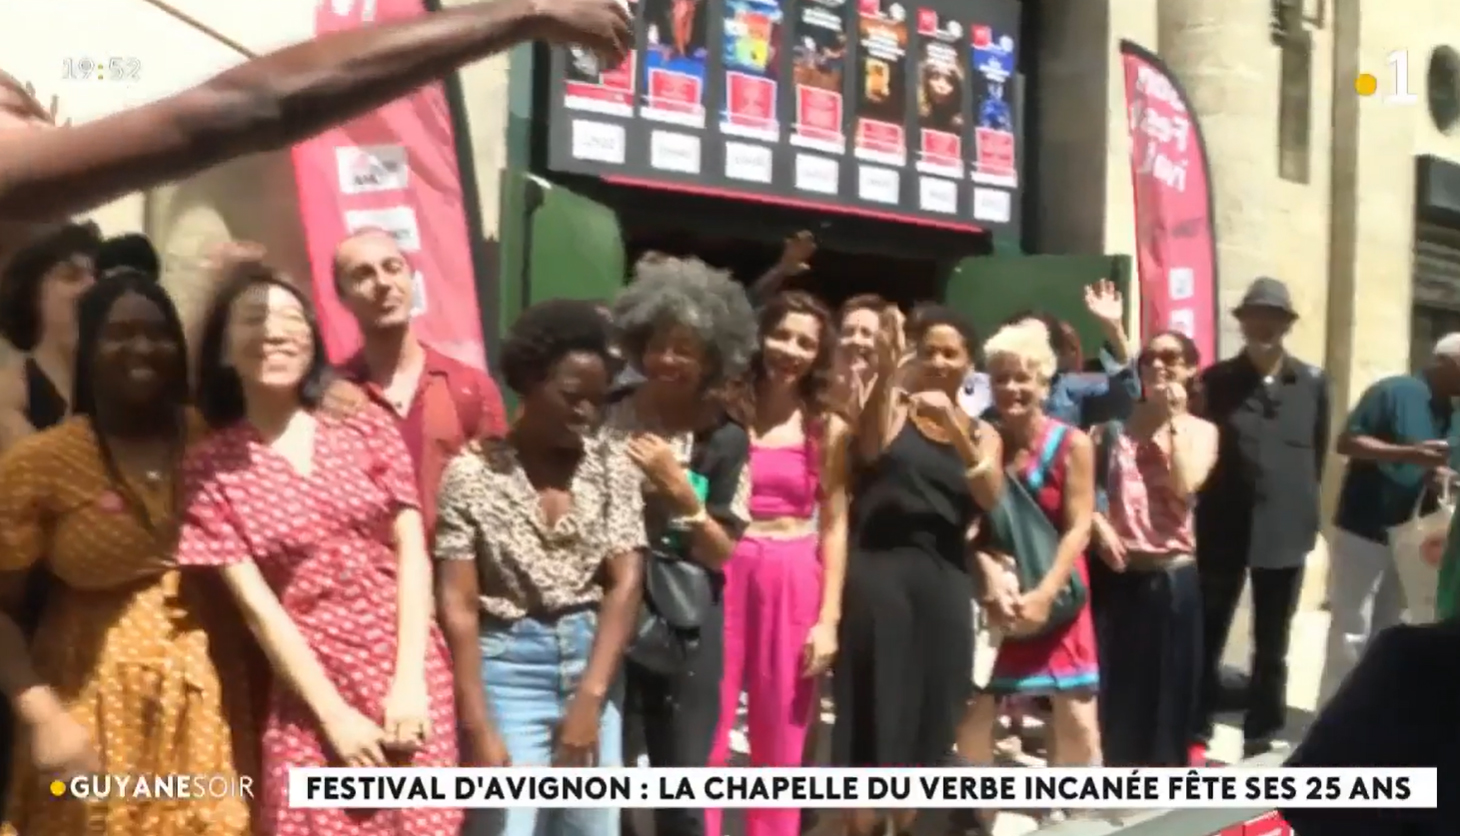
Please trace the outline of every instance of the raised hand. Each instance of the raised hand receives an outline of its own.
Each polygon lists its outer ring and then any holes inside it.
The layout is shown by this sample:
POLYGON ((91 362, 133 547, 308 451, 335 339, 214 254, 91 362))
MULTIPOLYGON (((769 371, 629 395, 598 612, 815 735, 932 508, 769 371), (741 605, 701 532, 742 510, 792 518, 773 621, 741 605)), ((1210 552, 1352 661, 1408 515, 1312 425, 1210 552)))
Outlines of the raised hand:
POLYGON ((799 274, 809 269, 809 262, 817 250, 817 244, 811 232, 803 230, 785 240, 779 262, 779 266, 788 274, 799 274))
POLYGON ((605 68, 617 66, 633 46, 632 22, 625 0, 536 0, 535 7, 537 14, 534 37, 559 45, 575 46, 592 51, 597 55, 605 68))
POLYGON ((1103 279, 1085 288, 1084 295, 1085 305, 1092 315, 1104 323, 1118 325, 1122 323, 1124 318, 1124 301, 1114 283, 1108 280, 1103 279))

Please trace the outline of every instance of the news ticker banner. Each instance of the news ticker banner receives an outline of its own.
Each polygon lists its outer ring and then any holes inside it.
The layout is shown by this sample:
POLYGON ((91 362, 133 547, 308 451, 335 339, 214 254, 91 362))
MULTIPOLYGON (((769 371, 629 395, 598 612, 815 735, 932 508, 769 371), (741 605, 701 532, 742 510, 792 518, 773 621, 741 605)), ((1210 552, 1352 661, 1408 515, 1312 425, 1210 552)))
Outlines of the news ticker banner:
POLYGON ((1011 768, 865 769, 829 768, 698 768, 694 769, 513 767, 497 769, 443 768, 399 769, 292 768, 288 780, 289 806, 311 808, 370 809, 431 807, 466 808, 865 808, 1128 809, 1329 808, 1432 809, 1437 807, 1437 770, 1420 768, 1348 769, 1011 768))
POLYGON ((548 163, 550 169, 628 182, 965 229, 1015 230, 1019 214, 1022 116, 1016 88, 1021 7, 1018 0, 626 0, 635 19, 636 47, 619 67, 603 67, 592 53, 572 47, 552 50, 548 163))

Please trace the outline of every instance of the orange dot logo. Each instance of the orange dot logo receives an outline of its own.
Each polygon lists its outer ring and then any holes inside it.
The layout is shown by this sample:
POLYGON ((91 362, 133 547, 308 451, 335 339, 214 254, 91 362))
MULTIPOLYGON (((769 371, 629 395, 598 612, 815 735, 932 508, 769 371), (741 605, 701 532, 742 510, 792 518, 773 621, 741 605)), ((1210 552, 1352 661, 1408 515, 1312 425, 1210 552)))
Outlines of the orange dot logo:
POLYGON ((1355 92, 1362 97, 1367 97, 1373 95, 1377 90, 1378 85, 1376 76, 1365 73, 1357 76, 1354 83, 1355 92))

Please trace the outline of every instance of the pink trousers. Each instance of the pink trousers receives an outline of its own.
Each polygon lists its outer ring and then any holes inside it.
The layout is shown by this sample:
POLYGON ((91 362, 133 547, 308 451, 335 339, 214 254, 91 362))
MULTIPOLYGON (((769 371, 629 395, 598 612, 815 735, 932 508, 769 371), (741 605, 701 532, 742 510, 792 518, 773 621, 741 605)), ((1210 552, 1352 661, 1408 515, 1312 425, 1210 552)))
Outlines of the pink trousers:
MULTIPOLYGON (((817 680, 804 677, 803 645, 820 612, 822 573, 816 535, 790 539, 744 537, 725 568, 724 613, 724 659, 720 721, 710 759, 711 766, 726 766, 730 752, 729 735, 736 722, 739 696, 743 689, 747 696, 751 766, 788 767, 801 765, 804 743, 813 714, 817 680)), ((798 836, 801 811, 796 809, 747 809, 745 836, 798 836)), ((706 836, 722 836, 722 812, 706 810, 706 836)))

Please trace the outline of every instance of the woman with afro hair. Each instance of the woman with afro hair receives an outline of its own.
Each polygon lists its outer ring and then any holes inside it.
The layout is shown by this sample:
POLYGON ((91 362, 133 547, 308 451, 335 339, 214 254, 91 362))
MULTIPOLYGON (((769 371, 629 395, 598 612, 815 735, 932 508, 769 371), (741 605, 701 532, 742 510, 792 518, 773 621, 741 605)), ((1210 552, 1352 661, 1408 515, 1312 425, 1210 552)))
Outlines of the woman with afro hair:
MULTIPOLYGON (((507 385, 520 397, 520 410, 505 439, 475 441, 448 465, 441 490, 435 544, 439 567, 439 608, 454 667, 460 721, 465 734, 464 761, 475 766, 614 766, 622 764, 622 688, 620 666, 640 602, 645 531, 639 473, 621 446, 608 446, 595 430, 610 390, 612 361, 608 324, 595 303, 554 299, 531 307, 518 319, 503 349, 502 368, 507 385)), ((469 836, 533 836, 540 833, 616 836, 620 811, 613 809, 480 811, 466 826, 469 836)))

